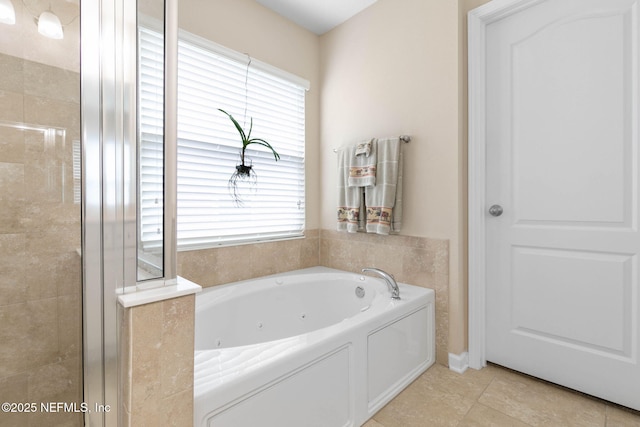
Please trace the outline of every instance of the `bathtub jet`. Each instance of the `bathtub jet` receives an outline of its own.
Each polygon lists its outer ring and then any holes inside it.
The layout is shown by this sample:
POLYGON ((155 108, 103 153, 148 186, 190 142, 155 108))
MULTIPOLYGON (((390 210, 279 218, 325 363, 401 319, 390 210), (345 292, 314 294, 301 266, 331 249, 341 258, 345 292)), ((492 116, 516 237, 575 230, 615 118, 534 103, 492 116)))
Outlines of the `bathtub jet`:
POLYGON ((196 296, 196 317, 194 391, 195 397, 194 426, 259 426, 288 427, 308 426, 329 427, 360 426, 435 362, 434 294, 432 290, 400 283, 397 287, 402 294, 402 300, 389 298, 386 280, 322 267, 315 267, 207 289, 196 296))

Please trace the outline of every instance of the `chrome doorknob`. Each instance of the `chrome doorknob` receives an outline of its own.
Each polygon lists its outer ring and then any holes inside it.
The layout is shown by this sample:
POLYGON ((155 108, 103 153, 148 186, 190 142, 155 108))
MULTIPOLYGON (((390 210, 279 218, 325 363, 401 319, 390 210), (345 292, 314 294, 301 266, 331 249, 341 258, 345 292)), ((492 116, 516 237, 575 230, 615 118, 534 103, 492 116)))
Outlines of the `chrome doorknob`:
POLYGON ((496 217, 499 217, 503 212, 503 208, 499 205, 494 205, 489 208, 489 212, 492 216, 496 217))

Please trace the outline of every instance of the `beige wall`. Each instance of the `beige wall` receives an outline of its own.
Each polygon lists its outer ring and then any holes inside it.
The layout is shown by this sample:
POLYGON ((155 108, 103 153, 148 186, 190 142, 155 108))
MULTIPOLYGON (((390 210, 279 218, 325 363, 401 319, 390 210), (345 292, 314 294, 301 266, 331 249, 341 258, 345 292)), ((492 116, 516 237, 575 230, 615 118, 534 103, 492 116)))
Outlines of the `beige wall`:
MULTIPOLYGON (((402 236, 448 241, 449 254, 448 281, 446 288, 439 285, 439 293, 447 292, 448 351, 457 355, 467 349, 467 163, 466 13, 489 0, 381 0, 336 28, 320 37, 298 27, 251 0, 184 0, 179 3, 181 28, 311 80, 311 90, 307 95, 307 230, 321 229, 320 245, 324 240, 321 234, 335 229, 336 167, 334 147, 369 137, 407 134, 412 136, 412 142, 405 146, 405 203, 402 236), (239 32, 238 19, 246 23, 239 32)), ((210 276, 203 260, 226 259, 236 248, 186 252, 178 255, 182 274, 198 283, 207 278, 204 285, 221 283, 222 270, 228 269, 234 279, 256 277, 265 271, 280 270, 286 266, 309 266, 308 251, 306 261, 277 261, 274 267, 262 267, 250 272, 232 263, 217 264, 210 276)), ((278 244, 260 244, 243 252, 250 255, 270 252, 278 244)), ((299 253, 301 246, 290 242, 279 244, 290 253, 299 253)), ((345 245, 358 246, 357 239, 345 239, 345 245)), ((318 263, 328 263, 321 256, 318 263)), ((376 236, 368 237, 375 244, 376 236)))
POLYGON ((252 57, 308 80, 311 87, 306 96, 306 146, 305 150, 306 164, 306 229, 318 229, 320 209, 319 202, 319 164, 317 160, 319 153, 319 110, 320 94, 319 71, 319 41, 316 35, 294 24, 262 6, 253 0, 179 0, 179 28, 213 41, 236 51, 248 54, 252 57))
POLYGON ((370 137, 409 134, 413 139, 405 148, 405 200, 402 235, 448 240, 450 251, 449 280, 449 352, 460 353, 466 349, 466 314, 461 249, 463 234, 461 227, 461 186, 459 132, 459 106, 458 3, 450 0, 378 0, 375 4, 321 37, 321 142, 320 151, 322 184, 321 189, 321 228, 335 230, 336 162, 332 147, 370 137))

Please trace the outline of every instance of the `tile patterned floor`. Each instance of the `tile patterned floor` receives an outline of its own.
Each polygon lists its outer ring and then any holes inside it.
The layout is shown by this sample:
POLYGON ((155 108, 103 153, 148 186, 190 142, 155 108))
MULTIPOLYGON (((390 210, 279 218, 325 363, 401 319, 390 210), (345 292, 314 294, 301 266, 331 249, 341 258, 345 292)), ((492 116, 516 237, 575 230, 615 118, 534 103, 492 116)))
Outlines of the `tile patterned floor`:
POLYGON ((460 375, 441 365, 434 365, 366 423, 363 427, 435 427, 446 426, 469 427, 525 427, 529 426, 578 427, 640 427, 640 413, 561 387, 493 365, 479 371, 471 369, 460 375))

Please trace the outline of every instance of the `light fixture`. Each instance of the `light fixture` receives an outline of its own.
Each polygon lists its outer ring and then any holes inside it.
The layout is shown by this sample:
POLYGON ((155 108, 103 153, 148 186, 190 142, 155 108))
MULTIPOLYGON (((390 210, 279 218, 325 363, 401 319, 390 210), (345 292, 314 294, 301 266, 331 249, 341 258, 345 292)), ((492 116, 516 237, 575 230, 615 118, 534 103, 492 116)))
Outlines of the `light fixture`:
POLYGON ((15 10, 12 4, 11 0, 0 0, 0 23, 11 25, 14 25, 16 17, 15 14, 15 10))
POLYGON ((62 25, 58 17, 50 10, 41 13, 37 21, 38 23, 38 32, 43 35, 50 38, 55 39, 63 39, 63 30, 62 25))

